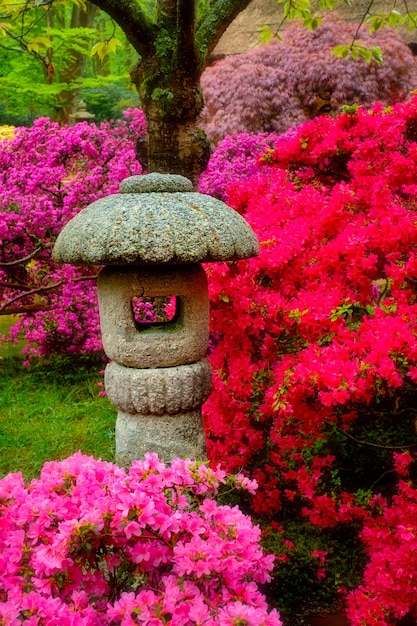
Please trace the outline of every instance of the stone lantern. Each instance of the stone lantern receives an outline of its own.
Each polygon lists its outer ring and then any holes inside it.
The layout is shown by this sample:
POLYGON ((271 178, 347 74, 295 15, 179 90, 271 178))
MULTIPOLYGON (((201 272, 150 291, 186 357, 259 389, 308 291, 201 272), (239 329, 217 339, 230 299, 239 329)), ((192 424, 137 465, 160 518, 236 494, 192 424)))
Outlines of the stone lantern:
POLYGON ((75 126, 77 123, 85 121, 90 122, 95 119, 95 115, 88 112, 85 102, 81 100, 78 104, 76 111, 73 113, 68 115, 69 126, 75 126))
POLYGON ((53 250, 53 259, 62 263, 104 266, 98 276, 98 293, 102 336, 105 353, 110 360, 105 372, 105 386, 109 399, 118 409, 116 428, 116 460, 119 465, 129 465, 133 459, 142 458, 146 452, 154 451, 167 462, 176 457, 205 458, 205 439, 201 413, 201 407, 211 390, 211 368, 206 356, 209 331, 209 309, 207 279, 201 263, 248 258, 259 254, 259 244, 251 228, 241 216, 222 202, 209 196, 193 192, 191 181, 181 176, 152 173, 144 176, 133 176, 122 181, 119 193, 98 200, 83 210, 68 223, 58 237, 53 250), (175 299, 175 312, 170 320, 157 323, 143 323, 136 321, 133 303, 135 298, 158 299, 175 299))

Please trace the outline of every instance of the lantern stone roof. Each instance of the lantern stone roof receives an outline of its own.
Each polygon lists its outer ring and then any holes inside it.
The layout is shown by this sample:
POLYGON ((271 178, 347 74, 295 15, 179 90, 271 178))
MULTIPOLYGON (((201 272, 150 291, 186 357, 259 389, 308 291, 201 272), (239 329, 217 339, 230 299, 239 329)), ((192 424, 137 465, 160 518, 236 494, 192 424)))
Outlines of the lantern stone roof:
POLYGON ((219 200, 193 191, 191 181, 181 176, 152 173, 147 175, 129 177, 120 183, 120 193, 107 196, 94 202, 80 212, 66 225, 57 238, 53 251, 53 257, 57 262, 85 265, 143 265, 196 263, 233 260, 248 258, 259 254, 259 243, 250 226, 238 213, 219 200))

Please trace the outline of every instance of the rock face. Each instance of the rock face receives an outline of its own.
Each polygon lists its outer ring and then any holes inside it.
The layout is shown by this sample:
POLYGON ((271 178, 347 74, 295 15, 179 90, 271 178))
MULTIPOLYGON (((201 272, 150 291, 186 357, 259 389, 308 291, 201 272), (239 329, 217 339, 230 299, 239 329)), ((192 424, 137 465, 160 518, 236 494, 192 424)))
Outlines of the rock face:
POLYGON ((201 409, 211 390, 211 368, 206 356, 209 332, 209 311, 207 278, 201 262, 235 260, 259 254, 259 244, 252 230, 242 217, 222 202, 205 195, 192 192, 191 182, 180 176, 151 174, 126 179, 120 184, 120 192, 94 202, 70 221, 57 238, 53 253, 55 260, 65 263, 103 265, 98 280, 100 316, 104 349, 111 362, 106 366, 105 383, 109 399, 118 409, 116 428, 116 462, 126 467, 135 459, 142 458, 146 452, 155 452, 167 462, 176 457, 205 458, 205 439, 201 409), (138 318, 134 303, 138 299, 149 304, 165 299, 175 300, 175 312, 171 319, 148 322, 138 318))

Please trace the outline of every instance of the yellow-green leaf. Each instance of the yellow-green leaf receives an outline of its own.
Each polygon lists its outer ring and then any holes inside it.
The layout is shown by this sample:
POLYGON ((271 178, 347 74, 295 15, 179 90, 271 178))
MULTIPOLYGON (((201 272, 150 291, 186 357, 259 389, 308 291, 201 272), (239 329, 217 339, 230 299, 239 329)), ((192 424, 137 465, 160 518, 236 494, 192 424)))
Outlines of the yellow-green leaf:
POLYGON ((368 63, 370 63, 372 59, 372 51, 364 47, 360 47, 358 48, 357 48, 359 55, 368 63))
POLYGON ((336 0, 319 0, 319 8, 323 10, 333 10, 335 6, 336 2, 336 0))
POLYGON ((371 47, 372 59, 377 63, 382 63, 383 61, 382 49, 377 46, 373 46, 371 47))
POLYGON ((103 42, 99 42, 93 46, 91 50, 91 56, 97 55, 101 61, 104 59, 106 55, 106 44, 103 42))
POLYGON ((369 29, 369 33, 376 32, 382 29, 385 23, 383 17, 378 15, 374 15, 376 16, 372 16, 365 21, 370 24, 369 29))
POLYGON ((118 40, 114 38, 103 42, 99 42, 92 47, 91 52, 91 56, 97 55, 100 60, 104 60, 105 57, 114 52, 118 46, 122 46, 122 43, 118 40))
POLYGON ((106 41, 107 45, 108 54, 113 53, 116 51, 117 47, 122 47, 122 42, 114 37, 107 42, 106 41))
POLYGON ((332 49, 332 54, 341 58, 346 58, 349 54, 349 48, 346 46, 341 44, 336 46, 332 49))
POLYGON ((316 30, 321 23, 322 23, 322 19, 320 17, 314 16, 309 16, 304 19, 303 26, 309 30, 316 30))
POLYGON ((16 0, 0 0, 0 13, 3 17, 7 16, 9 18, 15 18, 19 16, 25 9, 26 5, 24 2, 20 4, 16 3, 16 0))
POLYGON ((403 22, 407 28, 409 32, 413 31, 416 29, 417 21, 417 12, 409 12, 403 17, 403 22))
POLYGON ((7 33, 8 30, 12 30, 13 26, 9 23, 5 22, 0 22, 0 34, 4 36, 8 34, 7 33))
POLYGON ((356 46, 354 47, 352 47, 350 52, 352 59, 357 60, 359 56, 360 52, 360 49, 356 46))
POLYGON ((265 25, 260 27, 259 27, 258 31, 260 35, 260 42, 261 44, 265 43, 269 43, 272 37, 272 31, 270 27, 271 26, 265 25))
POLYGON ((386 20, 387 24, 393 28, 397 28, 398 24, 402 24, 404 20, 402 14, 398 11, 396 9, 392 9, 390 13, 387 17, 386 20))
POLYGON ((29 41, 27 48, 29 52, 33 51, 38 52, 40 48, 45 48, 47 49, 52 47, 52 45, 51 40, 47 37, 43 36, 39 36, 35 38, 30 42, 29 41))
POLYGON ((85 1, 86 0, 72 0, 75 5, 80 8, 84 11, 87 11, 87 5, 85 1))

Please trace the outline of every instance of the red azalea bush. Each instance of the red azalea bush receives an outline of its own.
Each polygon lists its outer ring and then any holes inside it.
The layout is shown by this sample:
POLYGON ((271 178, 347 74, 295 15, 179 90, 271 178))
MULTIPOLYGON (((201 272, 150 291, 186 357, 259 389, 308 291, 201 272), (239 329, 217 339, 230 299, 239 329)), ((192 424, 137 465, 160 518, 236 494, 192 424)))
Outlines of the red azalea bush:
POLYGON ((141 168, 135 157, 135 140, 146 128, 141 110, 128 110, 126 114, 130 122, 103 123, 98 127, 93 124, 82 123, 72 127, 62 127, 45 119, 38 119, 31 128, 19 128, 12 139, 0 142, 0 306, 8 305, 7 311, 21 310, 25 312, 12 329, 11 336, 16 339, 22 331, 28 343, 25 352, 42 356, 55 352, 69 352, 86 353, 101 348, 94 269, 90 268, 75 268, 68 265, 60 267, 51 260, 51 250, 56 237, 68 221, 79 211, 94 200, 117 191, 120 181, 127 176, 140 173, 141 168))
POLYGON ((282 626, 276 609, 269 610, 257 584, 270 580, 273 557, 264 555, 259 546, 260 529, 235 507, 221 505, 215 500, 220 484, 252 490, 256 486, 241 475, 227 477, 221 469, 211 470, 204 464, 175 458, 168 467, 160 462, 155 454, 146 455, 145 461, 134 461, 129 472, 110 463, 96 460, 78 453, 63 461, 46 463, 40 477, 25 487, 21 474, 11 474, 0 480, 0 623, 15 626, 25 623, 30 625, 95 626, 106 624, 161 626, 230 626, 237 624, 252 626, 282 626))
MULTIPOLYGON (((215 387, 205 406, 209 457, 230 471, 244 467, 251 471, 261 487, 252 500, 255 513, 271 520, 278 552, 290 538, 288 522, 303 524, 306 535, 318 527, 326 536, 342 529, 354 535, 380 511, 375 495, 381 494, 389 505, 396 491, 392 450, 415 446, 417 359, 417 205, 417 100, 385 109, 378 104, 369 112, 353 106, 336 118, 320 117, 301 126, 293 136, 265 155, 260 172, 228 189, 228 202, 248 220, 259 237, 262 252, 257 259, 208 267, 215 344, 211 356, 215 387)), ((335 550, 321 546, 322 563, 315 567, 324 584, 329 584, 335 550)), ((405 595, 398 599, 397 616, 416 601, 405 595)), ((375 596, 376 583, 359 597, 375 596)), ((382 526, 388 519, 388 512, 377 518, 382 526)), ((286 560, 291 561, 294 546, 288 547, 286 560)), ((396 527, 393 543, 403 536, 396 527)), ((414 520, 410 520, 410 534, 415 532, 414 520)), ((372 544, 370 532, 363 537, 372 544)), ((341 579, 334 587, 344 588, 341 579)))
POLYGON ((202 78, 205 106, 201 118, 201 125, 215 146, 227 135, 239 133, 271 132, 283 133, 290 127, 304 122, 325 110, 334 114, 340 112, 342 105, 355 103, 369 108, 376 100, 387 105, 403 100, 417 87, 417 61, 406 44, 394 30, 387 28, 372 34, 363 27, 358 35, 360 40, 366 47, 379 46, 383 52, 384 61, 381 65, 374 62, 369 64, 363 59, 341 59, 331 54, 333 48, 339 44, 350 45, 359 25, 334 18, 327 19, 315 30, 309 30, 293 22, 283 33, 283 42, 273 41, 242 54, 231 56, 219 61, 204 71, 202 78))

